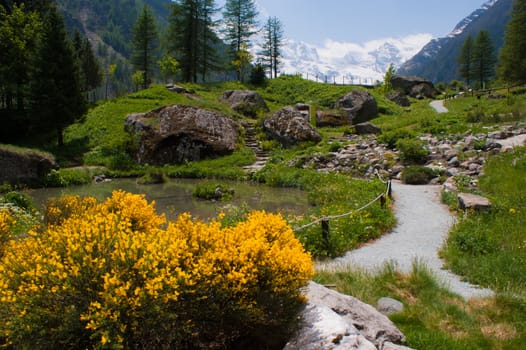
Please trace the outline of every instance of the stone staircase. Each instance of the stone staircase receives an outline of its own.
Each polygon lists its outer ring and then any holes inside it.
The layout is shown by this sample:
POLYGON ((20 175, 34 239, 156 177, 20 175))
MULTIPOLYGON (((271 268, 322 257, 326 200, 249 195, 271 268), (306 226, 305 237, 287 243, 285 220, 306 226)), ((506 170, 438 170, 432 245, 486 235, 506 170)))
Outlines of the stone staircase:
POLYGON ((251 175, 264 167, 269 157, 269 155, 266 151, 261 148, 257 140, 256 131, 256 126, 252 123, 247 121, 243 121, 242 124, 245 130, 245 145, 253 150, 256 157, 256 161, 252 164, 244 167, 243 168, 247 173, 251 175))

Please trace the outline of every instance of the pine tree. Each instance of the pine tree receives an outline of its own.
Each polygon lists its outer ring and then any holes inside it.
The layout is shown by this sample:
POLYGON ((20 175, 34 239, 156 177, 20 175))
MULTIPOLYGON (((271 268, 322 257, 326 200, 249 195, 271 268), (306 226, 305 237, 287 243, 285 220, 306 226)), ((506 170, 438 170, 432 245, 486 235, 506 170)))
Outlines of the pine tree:
POLYGON ((217 11, 214 0, 178 0, 172 6, 172 10, 170 18, 170 27, 169 32, 170 50, 179 62, 184 81, 197 82, 199 74, 204 82, 209 71, 217 68, 217 54, 214 48, 214 44, 218 41, 216 34, 213 30, 215 23, 212 19, 213 14, 217 11))
POLYGON ((144 71, 142 87, 146 89, 151 81, 153 66, 156 61, 154 57, 155 50, 158 46, 158 34, 154 17, 147 5, 144 5, 143 10, 139 16, 134 28, 132 42, 133 46, 132 63, 136 71, 144 71))
POLYGON ((459 76, 465 80, 468 87, 470 84, 473 79, 473 71, 472 67, 473 57, 473 41, 472 36, 468 35, 461 48, 460 53, 457 59, 457 62, 459 66, 459 76))
POLYGON ((19 5, 15 4, 11 8, 9 13, 2 7, 0 7, 0 53, 0 87, 1 101, 0 106, 8 110, 12 109, 15 100, 16 102, 16 111, 23 112, 26 108, 25 103, 27 98, 29 78, 32 66, 32 62, 42 25, 40 17, 35 11, 26 11, 24 4, 19 5))
POLYGON ((481 30, 475 39, 473 47, 472 66, 473 78, 480 84, 480 88, 483 89, 485 85, 490 79, 494 77, 496 60, 494 45, 487 30, 481 30))
MULTIPOLYGON (((256 28, 258 24, 256 18, 258 14, 254 0, 227 0, 225 6, 223 13, 223 17, 225 24, 225 38, 230 46, 231 56, 232 60, 239 60, 240 55, 244 55, 244 53, 240 53, 240 51, 250 49, 251 45, 250 38, 257 33, 256 28)), ((238 79, 241 80, 241 73, 238 69, 238 79)))
POLYGON ((281 21, 276 17, 269 17, 263 29, 263 34, 264 40, 260 54, 262 62, 264 62, 268 68, 270 78, 277 78, 278 68, 280 63, 281 49, 283 42, 283 27, 281 21))
POLYGON ((35 62, 35 69, 31 88, 32 114, 38 118, 37 123, 41 130, 55 131, 58 145, 63 146, 63 131, 65 127, 78 120, 83 116, 87 108, 81 89, 79 75, 79 68, 72 45, 67 36, 64 21, 56 9, 52 7, 44 22, 41 41, 37 51, 35 62))
POLYGON ((522 84, 526 83, 526 24, 526 0, 515 0, 510 20, 507 26, 504 39, 504 44, 500 51, 498 71, 499 78, 507 82, 514 84, 522 84))

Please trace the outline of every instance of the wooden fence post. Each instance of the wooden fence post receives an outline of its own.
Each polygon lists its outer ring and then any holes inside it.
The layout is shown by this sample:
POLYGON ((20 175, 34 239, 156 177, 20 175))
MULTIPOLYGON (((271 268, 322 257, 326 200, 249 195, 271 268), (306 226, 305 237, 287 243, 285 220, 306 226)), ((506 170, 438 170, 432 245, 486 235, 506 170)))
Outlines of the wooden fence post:
POLYGON ((322 231, 322 236, 323 242, 326 248, 328 249, 329 245, 329 236, 330 232, 329 225, 329 220, 325 219, 322 219, 321 223, 322 231))

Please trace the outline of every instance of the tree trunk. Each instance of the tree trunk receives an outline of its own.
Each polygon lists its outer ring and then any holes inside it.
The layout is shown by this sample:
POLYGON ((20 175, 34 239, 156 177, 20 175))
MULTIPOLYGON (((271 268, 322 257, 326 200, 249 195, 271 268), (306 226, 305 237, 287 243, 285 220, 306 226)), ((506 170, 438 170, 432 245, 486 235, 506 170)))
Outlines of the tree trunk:
POLYGON ((58 147, 62 147, 64 145, 63 134, 63 128, 61 127, 57 127, 57 131, 56 129, 57 135, 57 143, 58 147))

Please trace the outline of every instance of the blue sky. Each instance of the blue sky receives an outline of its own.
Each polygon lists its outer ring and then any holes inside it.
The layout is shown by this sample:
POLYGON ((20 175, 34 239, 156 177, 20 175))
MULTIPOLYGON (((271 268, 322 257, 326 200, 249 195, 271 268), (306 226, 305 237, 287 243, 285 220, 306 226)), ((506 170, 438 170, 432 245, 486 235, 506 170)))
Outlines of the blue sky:
MULTIPOLYGON (((260 13, 262 17, 275 16, 281 20, 284 26, 285 37, 293 40, 306 42, 315 45, 322 45, 328 40, 340 42, 350 42, 362 45, 369 41, 388 37, 401 38, 407 36, 425 33, 435 37, 441 37, 447 35, 459 21, 483 4, 485 0, 256 0, 260 13)), ((217 4, 222 7, 224 0, 218 0, 217 4)))

